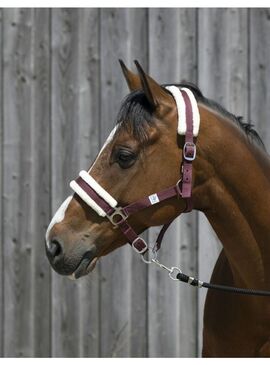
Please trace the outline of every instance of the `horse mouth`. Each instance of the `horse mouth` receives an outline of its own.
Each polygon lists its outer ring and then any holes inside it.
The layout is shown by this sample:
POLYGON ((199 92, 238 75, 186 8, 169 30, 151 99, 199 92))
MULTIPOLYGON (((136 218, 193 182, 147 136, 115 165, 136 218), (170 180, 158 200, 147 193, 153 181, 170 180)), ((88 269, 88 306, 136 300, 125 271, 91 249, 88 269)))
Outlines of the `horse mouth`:
POLYGON ((68 277, 71 279, 76 280, 83 276, 87 275, 88 274, 93 271, 95 267, 98 260, 98 257, 93 257, 90 252, 86 252, 82 258, 80 262, 74 272, 68 277))

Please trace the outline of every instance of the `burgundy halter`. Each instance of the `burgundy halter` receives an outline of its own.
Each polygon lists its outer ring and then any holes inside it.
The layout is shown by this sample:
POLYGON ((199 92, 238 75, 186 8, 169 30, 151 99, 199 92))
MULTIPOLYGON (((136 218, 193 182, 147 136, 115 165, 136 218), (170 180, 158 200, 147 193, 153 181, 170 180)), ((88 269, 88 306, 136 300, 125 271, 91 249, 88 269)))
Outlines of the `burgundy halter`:
MULTIPOLYGON (((179 89, 184 102, 186 122, 185 141, 182 151, 182 161, 180 175, 180 180, 173 186, 159 192, 143 198, 124 207, 118 206, 116 200, 112 197, 86 172, 82 171, 77 179, 70 183, 71 188, 89 205, 96 210, 99 215, 107 217, 114 226, 119 228, 126 237, 128 242, 137 253, 141 254, 143 259, 145 254, 149 249, 147 244, 144 239, 137 235, 137 234, 130 225, 127 220, 133 214, 153 205, 169 199, 173 197, 178 196, 185 199, 186 203, 186 208, 184 212, 190 212, 192 209, 192 163, 196 156, 196 146, 193 139, 194 135, 193 130, 193 120, 194 116, 192 102, 188 93, 185 89, 179 89)), ((163 226, 158 236, 154 247, 151 248, 154 253, 159 250, 165 233, 173 220, 163 226)))
POLYGON ((165 233, 172 221, 169 222, 163 226, 159 234, 154 247, 148 247, 146 242, 139 236, 136 233, 127 221, 131 215, 143 209, 176 196, 183 198, 186 202, 186 208, 184 212, 190 212, 192 209, 192 163, 196 156, 196 146, 193 140, 194 135, 198 135, 199 125, 199 115, 197 105, 194 97, 190 90, 184 89, 180 89, 181 97, 179 99, 179 91, 172 90, 176 86, 166 87, 172 92, 177 105, 179 121, 179 110, 181 110, 185 116, 186 128, 178 127, 178 133, 186 136, 182 152, 181 176, 176 185, 141 199, 124 207, 118 206, 117 201, 105 190, 85 171, 81 171, 79 177, 70 183, 71 188, 92 208, 101 216, 108 218, 113 225, 121 230, 134 250, 140 254, 144 262, 149 263, 154 263, 168 272, 171 279, 184 282, 196 287, 212 289, 242 294, 266 296, 270 296, 270 292, 268 291, 231 287, 222 285, 207 283, 190 276, 186 275, 177 267, 168 267, 160 263, 157 259, 157 252, 160 248, 165 233), (147 262, 143 255, 149 250, 149 257, 147 262), (193 124, 194 120, 197 126, 194 128, 193 124))

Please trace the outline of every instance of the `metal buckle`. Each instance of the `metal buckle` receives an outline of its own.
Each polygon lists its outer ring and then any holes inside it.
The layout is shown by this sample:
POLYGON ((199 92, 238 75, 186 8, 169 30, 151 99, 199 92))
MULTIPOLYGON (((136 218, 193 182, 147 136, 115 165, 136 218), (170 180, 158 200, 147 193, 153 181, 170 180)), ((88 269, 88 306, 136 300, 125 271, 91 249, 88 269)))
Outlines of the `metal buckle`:
POLYGON ((148 247, 145 241, 141 237, 137 237, 132 243, 132 247, 137 253, 141 254, 145 253, 148 249, 148 247), (140 250, 135 247, 135 243, 137 242, 139 241, 143 242, 144 246, 141 250, 140 250))
POLYGON ((190 162, 195 160, 196 156, 196 145, 192 142, 187 142, 184 144, 183 151, 183 156, 185 160, 190 161, 190 162), (191 156, 187 156, 186 151, 187 147, 189 147, 193 148, 193 155, 191 156))
POLYGON ((121 222, 125 221, 128 217, 124 212, 121 207, 116 207, 115 209, 114 207, 114 212, 110 215, 106 215, 107 217, 114 226, 118 226, 121 222), (121 219, 118 218, 121 217, 121 219))

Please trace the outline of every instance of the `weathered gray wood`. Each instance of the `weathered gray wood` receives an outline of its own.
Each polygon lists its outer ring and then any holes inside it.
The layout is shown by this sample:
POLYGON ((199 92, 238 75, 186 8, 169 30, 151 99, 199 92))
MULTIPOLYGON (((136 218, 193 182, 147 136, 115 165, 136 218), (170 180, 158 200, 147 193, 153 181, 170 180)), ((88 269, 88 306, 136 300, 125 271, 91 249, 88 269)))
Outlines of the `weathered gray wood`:
MULTIPOLYGON (((78 32, 78 49, 77 53, 78 61, 77 71, 78 77, 77 83, 78 103, 78 119, 76 123, 78 130, 78 138, 77 142, 80 147, 78 153, 78 160, 76 176, 81 169, 87 170, 97 154, 99 149, 99 110, 100 106, 99 101, 100 92, 99 75, 99 9, 79 9, 77 20, 78 32)), ((99 357, 99 310, 100 306, 99 295, 99 267, 89 276, 78 282, 79 288, 79 333, 77 334, 80 348, 80 357, 99 357)))
MULTIPOLYGON (((201 349, 202 313, 206 291, 200 290, 198 299, 196 290, 169 280, 166 273, 142 263, 139 257, 127 246, 102 259, 91 275, 75 283, 54 273, 49 266, 44 250, 44 233, 51 216, 67 195, 71 194, 68 184, 81 168, 87 169, 113 126, 120 101, 128 91, 117 60, 122 57, 127 65, 135 70, 132 62, 135 58, 160 82, 175 82, 184 79, 198 83, 204 94, 224 105, 227 110, 251 119, 268 147, 270 143, 268 81, 270 76, 269 57, 270 18, 268 9, 88 9, 0 9, 0 188, 2 200, 0 206, 1 225, 0 266, 0 356, 73 356, 102 357, 195 356, 198 341, 198 355, 201 349)), ((166 264, 179 266, 186 272, 198 276, 203 280, 209 279, 220 248, 219 242, 205 217, 194 213, 180 217, 180 221, 173 225, 166 236, 159 258, 166 264)), ((157 229, 153 229, 148 236, 151 243, 156 236, 157 229)))
POLYGON ((15 9, 5 9, 3 13, 4 45, 3 49, 4 55, 4 93, 3 97, 4 113, 4 129, 3 166, 4 170, 3 185, 4 200, 3 204, 4 214, 3 231, 4 253, 4 286, 5 290, 4 303, 4 356, 12 357, 33 356, 33 294, 32 289, 33 271, 33 263, 31 222, 32 216, 33 198, 31 188, 33 168, 33 140, 31 131, 32 115, 32 64, 31 60, 32 22, 33 12, 29 9, 25 10, 15 9))
MULTIPOLYGON (((101 335, 100 339, 101 357, 146 356, 147 352, 147 341, 146 292, 147 288, 146 267, 132 251, 128 245, 101 260, 101 335)), ((116 113, 120 106, 120 101, 128 91, 118 63, 118 58, 122 58, 131 68, 133 59, 139 59, 142 63, 146 62, 147 28, 146 10, 140 9, 101 9, 101 34, 101 125, 100 137, 103 144, 115 122, 116 113)))
MULTIPOLYGON (((199 62, 198 66, 199 84, 205 95, 221 103, 230 112, 247 117, 248 113, 248 95, 247 91, 248 87, 248 24, 247 9, 199 9, 199 21, 198 25, 199 37, 198 41, 199 47, 199 62)), ((220 245, 208 226, 208 222, 200 216, 199 223, 199 275, 202 280, 209 280, 216 260, 220 245)), ((201 351, 202 313, 206 291, 200 291, 199 300, 199 353, 201 351)))
POLYGON ((3 357, 3 342, 4 338, 3 321, 3 302, 4 298, 3 277, 4 273, 2 264, 3 262, 3 243, 2 220, 3 215, 2 210, 2 197, 3 195, 2 186, 3 168, 2 170, 3 158, 3 102, 2 98, 3 88, 3 79, 2 58, 3 54, 2 51, 3 47, 2 46, 2 15, 3 9, 0 9, 0 152, 0 195, 1 199, 0 204, 0 215, 1 219, 0 226, 0 278, 1 276, 0 285, 0 356, 3 357))
POLYGON ((270 151, 270 112, 269 108, 270 100, 269 84, 270 74, 270 67, 269 63, 270 55, 270 9, 250 9, 250 66, 249 70, 250 82, 250 119, 253 124, 255 124, 256 128, 265 144, 267 150, 270 151))
POLYGON ((32 157, 31 157, 33 168, 31 179, 31 220, 30 224, 31 234, 31 243, 33 255, 33 259, 32 263, 33 267, 32 287, 33 293, 33 347, 33 355, 39 357, 49 357, 51 348, 51 331, 50 320, 51 309, 50 282, 51 270, 45 255, 44 240, 47 223, 50 219, 51 214, 49 201, 50 201, 50 112, 50 13, 48 9, 33 9, 32 46, 31 53, 33 68, 32 76, 31 115, 32 157))
MULTIPOLYGON (((52 210, 55 211, 66 197, 71 194, 69 187, 69 181, 75 176, 77 176, 79 164, 79 149, 80 145, 78 137, 79 102, 78 95, 80 86, 78 84, 78 47, 79 43, 78 34, 78 25, 79 21, 77 9, 53 9, 51 21, 52 27, 52 74, 51 85, 52 125, 52 138, 51 142, 52 150, 52 210)), ((59 357, 78 357, 80 354, 79 333, 80 327, 79 314, 80 310, 79 301, 79 285, 75 282, 71 282, 65 277, 52 273, 52 312, 51 316, 52 320, 51 324, 52 328, 52 356, 59 357)))
MULTIPOLYGON (((182 357, 195 356, 197 336, 196 329, 197 312, 196 303, 196 291, 193 291, 170 280, 165 272, 161 271, 154 267, 149 267, 149 293, 148 314, 149 322, 148 326, 149 334, 149 356, 170 357, 182 357)), ((149 55, 150 59, 149 72, 161 83, 177 83, 184 79, 189 81, 196 82, 196 9, 149 9, 149 55)), ((172 226, 166 236, 159 256, 161 261, 168 265, 179 266, 192 275, 197 274, 196 214, 182 216, 179 221, 172 226)), ((154 242, 159 229, 150 229, 150 242, 154 242)))

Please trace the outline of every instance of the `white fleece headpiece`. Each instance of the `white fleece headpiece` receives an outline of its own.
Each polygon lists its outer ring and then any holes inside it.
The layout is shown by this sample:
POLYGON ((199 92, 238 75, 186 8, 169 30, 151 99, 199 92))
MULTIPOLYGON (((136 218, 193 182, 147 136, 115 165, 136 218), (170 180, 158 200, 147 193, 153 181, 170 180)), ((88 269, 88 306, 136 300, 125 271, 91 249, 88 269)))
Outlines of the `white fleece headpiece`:
POLYGON ((170 91, 170 92, 174 98, 176 103, 178 114, 178 134, 181 135, 185 135, 186 133, 187 128, 186 119, 186 108, 184 99, 180 90, 182 90, 186 92, 190 100, 192 108, 193 120, 193 134, 196 138, 198 136, 200 124, 200 116, 197 104, 197 102, 192 92, 187 88, 183 88, 179 89, 179 87, 175 86, 166 86, 166 89, 170 91))

